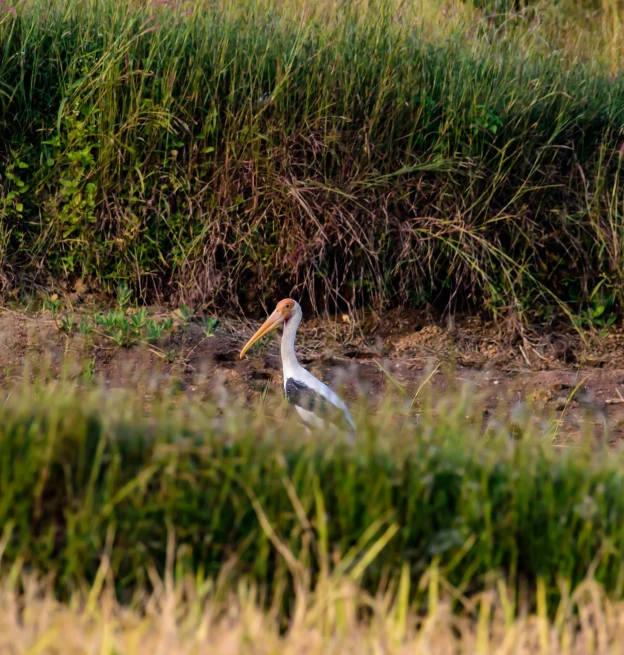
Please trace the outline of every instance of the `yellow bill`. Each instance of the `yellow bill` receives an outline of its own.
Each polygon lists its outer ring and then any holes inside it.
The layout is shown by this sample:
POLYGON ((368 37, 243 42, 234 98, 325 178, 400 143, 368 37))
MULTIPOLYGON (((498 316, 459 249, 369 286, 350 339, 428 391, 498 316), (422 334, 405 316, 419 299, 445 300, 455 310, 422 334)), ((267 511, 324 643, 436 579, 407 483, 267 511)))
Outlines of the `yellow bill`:
POLYGON ((264 336, 276 328, 284 322, 285 318, 284 314, 280 310, 275 310, 264 323, 250 339, 243 348, 240 353, 240 357, 241 359, 244 355, 251 347, 255 343, 264 336))

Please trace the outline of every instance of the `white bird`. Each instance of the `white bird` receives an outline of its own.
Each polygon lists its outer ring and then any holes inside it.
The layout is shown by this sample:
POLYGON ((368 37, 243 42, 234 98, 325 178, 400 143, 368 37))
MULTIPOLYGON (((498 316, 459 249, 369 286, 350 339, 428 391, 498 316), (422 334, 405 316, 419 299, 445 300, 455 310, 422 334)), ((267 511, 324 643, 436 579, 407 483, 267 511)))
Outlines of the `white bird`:
POLYGON ((299 364, 294 347, 296 333, 302 318, 302 311, 300 305, 292 299, 284 299, 278 303, 275 310, 246 344, 240 354, 240 359, 255 342, 282 324, 284 328, 281 347, 285 395, 289 403, 293 405, 307 428, 311 426, 323 429, 327 427, 326 422, 327 415, 333 411, 342 415, 351 428, 355 433, 355 425, 347 407, 336 393, 316 378, 299 364))

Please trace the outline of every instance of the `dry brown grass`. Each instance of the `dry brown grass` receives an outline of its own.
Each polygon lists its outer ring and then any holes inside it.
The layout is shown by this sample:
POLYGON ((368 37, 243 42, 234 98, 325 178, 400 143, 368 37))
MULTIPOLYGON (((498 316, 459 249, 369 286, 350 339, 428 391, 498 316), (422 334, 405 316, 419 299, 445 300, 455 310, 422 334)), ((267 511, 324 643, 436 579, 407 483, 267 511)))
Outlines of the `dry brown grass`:
POLYGON ((408 609, 405 600, 409 584, 405 575, 398 590, 383 592, 373 598, 348 579, 327 579, 312 593, 299 593, 290 625, 281 630, 272 612, 261 608, 256 588, 243 582, 226 594, 209 585, 203 591, 195 584, 156 583, 156 591, 136 601, 132 609, 118 605, 109 589, 101 590, 102 577, 90 593, 74 597, 67 605, 56 601, 39 580, 25 577, 20 594, 6 578, 0 589, 0 654, 22 654, 180 655, 289 654, 406 654, 487 653, 524 655, 531 653, 583 655, 621 653, 624 640, 624 602, 611 602, 596 583, 587 580, 571 597, 564 593, 555 613, 549 612, 544 594, 540 595, 536 614, 511 605, 509 590, 500 582, 491 586, 490 590, 470 599, 461 596, 437 575, 435 567, 420 581, 428 591, 428 608, 408 609), (452 599, 459 600, 461 612, 451 612, 452 599))

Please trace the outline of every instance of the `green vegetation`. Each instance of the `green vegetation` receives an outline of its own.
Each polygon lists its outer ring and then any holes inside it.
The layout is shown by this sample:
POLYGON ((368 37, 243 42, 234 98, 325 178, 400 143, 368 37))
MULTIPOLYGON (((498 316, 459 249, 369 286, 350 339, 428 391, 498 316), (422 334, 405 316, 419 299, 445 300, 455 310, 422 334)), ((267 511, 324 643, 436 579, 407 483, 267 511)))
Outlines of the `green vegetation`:
MULTIPOLYGON (((149 317, 147 309, 134 307, 131 305, 132 292, 123 282, 117 289, 117 305, 115 310, 110 310, 105 313, 83 314, 78 324, 76 313, 61 313, 61 301, 56 294, 43 300, 43 307, 50 311, 58 329, 71 337, 78 331, 85 340, 85 346, 91 345, 92 339, 99 336, 107 340, 116 347, 129 347, 140 343, 153 344, 161 340, 166 336, 170 336, 175 327, 173 317, 169 316, 159 320, 149 317)), ((187 328, 194 313, 183 304, 177 311, 181 326, 187 328)), ((214 319, 206 319, 212 326, 214 319)))
POLYGON ((606 328, 622 310, 622 195, 621 170, 624 85, 621 73, 621 13, 615 3, 491 3, 363 1, 145 2, 130 0, 32 0, 0 9, 0 289, 6 292, 80 280, 90 288, 113 291, 121 279, 141 298, 168 297, 192 305, 257 304, 295 290, 317 309, 348 303, 373 305, 434 303, 521 313, 544 321, 568 307, 585 324, 606 328))
MULTIPOLYGON (((224 364, 211 381, 191 357, 200 342, 225 358, 215 333, 224 309, 269 306, 277 297, 296 293, 308 310, 399 306, 473 309, 545 322, 568 318, 579 330, 596 329, 604 336, 624 314, 624 188, 620 179, 624 152, 624 11, 615 1, 407 0, 29 0, 0 8, 0 298, 43 299, 47 327, 69 355, 72 336, 83 350, 78 363, 58 379, 61 347, 20 374, 7 365, 0 407, 0 650, 43 652, 55 642, 104 653, 177 652, 211 638, 244 647, 328 653, 332 647, 359 652, 421 651, 510 652, 583 652, 584 643, 621 643, 624 590, 624 459, 589 435, 564 433, 564 415, 583 382, 571 390, 558 418, 543 418, 521 404, 486 416, 484 400, 467 386, 434 397, 426 377, 414 395, 380 363, 391 394, 374 412, 364 397, 353 405, 359 435, 302 434, 301 426, 268 391, 267 370, 254 370, 260 399, 253 411, 229 395, 219 376, 235 387, 244 377, 224 364), (98 377, 111 351, 143 345, 153 370, 143 380, 124 350, 119 374, 132 389, 113 389, 98 377), (152 318, 144 303, 175 302, 176 311, 152 318)), ((12 335, 28 353, 33 344, 27 325, 12 335)))
MULTIPOLYGON (((136 395, 96 389, 77 391, 75 385, 32 386, 26 382, 7 393, 0 404, 0 520, 6 540, 2 562, 5 567, 15 563, 41 573, 54 572, 57 592, 63 595, 96 579, 102 556, 106 552, 119 600, 129 600, 137 589, 149 586, 151 569, 164 576, 171 539, 176 543, 176 576, 215 581, 225 569, 234 580, 244 575, 276 599, 281 614, 289 613, 296 588, 309 586, 331 569, 337 577, 350 576, 371 593, 384 581, 398 583, 403 568, 414 582, 434 564, 449 583, 468 596, 481 590, 495 571, 514 589, 526 588, 534 601, 538 582, 551 605, 566 587, 573 590, 588 574, 616 597, 624 596, 624 479, 621 456, 588 446, 582 438, 553 447, 549 422, 537 430, 520 411, 485 425, 478 399, 467 389, 434 401, 425 387, 419 397, 418 417, 410 404, 389 403, 376 414, 356 410, 360 433, 354 444, 328 435, 302 436, 300 427, 284 420, 282 408, 267 398, 254 413, 222 398, 220 410, 209 397, 191 399, 174 390, 158 392, 137 385, 136 395)), ((427 595, 413 583, 410 598, 423 604, 427 595)))

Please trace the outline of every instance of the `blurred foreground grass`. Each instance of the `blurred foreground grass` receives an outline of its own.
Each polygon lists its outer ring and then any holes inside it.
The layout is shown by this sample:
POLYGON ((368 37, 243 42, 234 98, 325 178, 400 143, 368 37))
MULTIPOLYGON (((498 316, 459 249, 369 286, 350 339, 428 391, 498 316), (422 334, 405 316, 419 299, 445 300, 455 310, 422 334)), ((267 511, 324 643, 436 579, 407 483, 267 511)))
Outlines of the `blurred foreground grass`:
MULTIPOLYGON (((218 389, 202 399, 168 390, 76 388, 75 383, 22 383, 2 393, 0 412, 0 520, 4 533, 3 565, 52 575, 54 591, 60 599, 96 582, 103 556, 119 601, 127 602, 171 566, 176 580, 191 575, 200 585, 249 580, 262 592, 264 601, 282 619, 296 612, 298 595, 332 575, 373 594, 405 577, 416 582, 434 565, 461 598, 486 590, 493 574, 506 582, 512 593, 533 608, 539 600, 539 588, 549 608, 589 576, 615 598, 624 596, 624 479, 621 452, 605 449, 581 435, 565 444, 553 443, 557 425, 535 419, 527 407, 502 407, 498 416, 485 419, 479 397, 468 387, 439 398, 426 386, 415 404, 390 399, 373 413, 354 403, 359 435, 354 444, 328 435, 303 436, 300 426, 284 417, 283 406, 268 398, 252 411, 218 389)), ((433 600, 416 584, 409 585, 409 602, 428 606, 433 600)))
POLYGON ((96 585, 86 594, 74 596, 70 604, 60 604, 43 584, 30 577, 21 578, 22 592, 17 594, 11 581, 0 586, 0 653, 98 653, 102 655, 137 655, 166 653, 170 655, 298 654, 317 655, 359 655, 384 653, 389 655, 462 654, 488 653, 524 655, 532 654, 577 655, 619 653, 624 635, 624 603, 608 600, 600 586, 589 579, 571 596, 565 596, 556 607, 548 608, 543 598, 534 614, 524 603, 517 609, 513 604, 514 592, 499 581, 481 593, 468 598, 451 587, 434 567, 419 581, 431 602, 425 607, 408 606, 409 578, 404 576, 398 588, 387 588, 372 596, 346 578, 326 579, 310 592, 299 591, 291 621, 281 625, 273 609, 266 610, 256 587, 245 583, 230 588, 227 597, 218 601, 213 586, 196 584, 191 578, 174 584, 171 572, 163 583, 154 576, 155 592, 138 598, 131 608, 121 607, 105 584, 109 570, 104 564, 96 585), (548 620, 548 609, 552 610, 555 620, 548 620))

